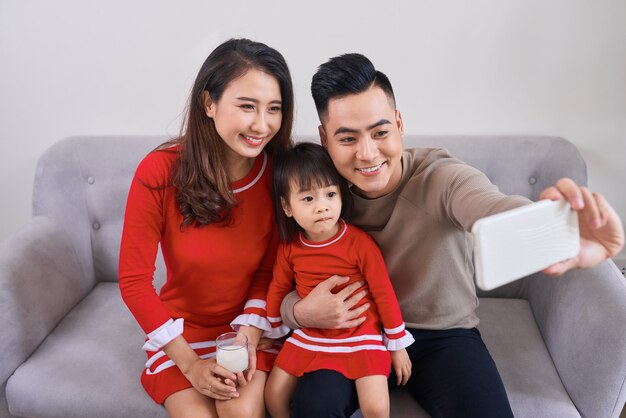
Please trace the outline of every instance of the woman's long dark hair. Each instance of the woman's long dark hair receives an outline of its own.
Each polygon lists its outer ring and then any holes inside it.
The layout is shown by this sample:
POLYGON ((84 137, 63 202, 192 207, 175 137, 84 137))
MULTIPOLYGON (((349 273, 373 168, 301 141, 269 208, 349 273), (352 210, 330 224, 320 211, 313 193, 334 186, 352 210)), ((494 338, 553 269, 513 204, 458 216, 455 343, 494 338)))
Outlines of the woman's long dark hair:
POLYGON ((291 187, 296 184, 300 190, 309 190, 316 187, 327 187, 333 185, 339 186, 342 203, 342 208, 340 217, 349 222, 353 204, 353 200, 347 182, 337 171, 326 149, 315 143, 302 142, 297 144, 292 149, 277 155, 273 168, 273 201, 275 217, 281 240, 287 242, 292 242, 302 229, 293 218, 286 215, 281 204, 281 198, 288 202, 292 191, 291 187))
POLYGON ((282 55, 274 49, 264 44, 246 39, 231 39, 221 44, 207 57, 198 74, 192 89, 181 135, 161 145, 156 149, 165 150, 178 144, 179 159, 173 169, 170 184, 176 188, 176 200, 183 218, 181 229, 190 225, 201 226, 229 221, 236 202, 230 187, 225 156, 226 145, 217 132, 214 121, 206 115, 203 94, 208 91, 212 102, 218 102, 229 83, 233 80, 242 76, 250 69, 257 69, 274 77, 280 86, 282 105, 282 122, 279 130, 265 148, 270 155, 290 149, 294 108, 293 89, 289 69, 282 55))

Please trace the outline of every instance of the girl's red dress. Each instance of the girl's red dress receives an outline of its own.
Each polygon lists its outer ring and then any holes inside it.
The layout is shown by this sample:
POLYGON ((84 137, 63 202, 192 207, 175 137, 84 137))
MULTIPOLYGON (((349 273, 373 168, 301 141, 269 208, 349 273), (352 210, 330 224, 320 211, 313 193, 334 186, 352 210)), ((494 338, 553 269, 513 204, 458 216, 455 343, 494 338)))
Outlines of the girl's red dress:
POLYGON ((357 327, 348 329, 332 329, 302 328, 294 331, 286 341, 274 365, 297 377, 307 372, 323 369, 336 370, 352 380, 369 375, 390 375, 390 359, 389 350, 396 351, 409 345, 415 340, 406 331, 396 296, 387 273, 382 255, 373 239, 360 229, 341 221, 339 232, 329 240, 317 243, 308 241, 301 233, 292 243, 280 243, 273 278, 268 295, 267 313, 274 330, 274 337, 287 334, 288 330, 282 323, 280 315, 280 304, 287 293, 291 291, 295 279, 296 291, 304 298, 316 285, 334 275, 349 276, 350 281, 338 290, 359 280, 365 280, 368 294, 358 306, 369 301, 370 307, 365 313, 367 320, 357 327))

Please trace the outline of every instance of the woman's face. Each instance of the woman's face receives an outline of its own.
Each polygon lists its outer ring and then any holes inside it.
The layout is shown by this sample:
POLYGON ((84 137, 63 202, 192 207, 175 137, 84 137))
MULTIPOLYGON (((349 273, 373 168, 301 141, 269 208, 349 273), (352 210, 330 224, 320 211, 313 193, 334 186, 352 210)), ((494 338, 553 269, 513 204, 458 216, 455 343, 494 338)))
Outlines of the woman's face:
POLYGON ((227 157, 231 163, 235 163, 244 159, 252 159, 258 156, 266 145, 280 129, 282 118, 282 100, 279 83, 274 77, 257 69, 249 69, 244 75, 231 81, 227 86, 218 102, 213 102, 205 91, 204 97, 205 109, 207 116, 213 119, 218 133, 227 146, 227 157))

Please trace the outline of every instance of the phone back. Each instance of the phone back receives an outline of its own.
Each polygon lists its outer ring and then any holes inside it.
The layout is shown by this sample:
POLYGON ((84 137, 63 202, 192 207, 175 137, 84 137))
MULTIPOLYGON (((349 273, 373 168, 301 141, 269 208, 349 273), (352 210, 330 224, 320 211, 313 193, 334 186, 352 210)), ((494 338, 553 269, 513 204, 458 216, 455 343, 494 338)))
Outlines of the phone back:
POLYGON ((475 238, 474 251, 476 282, 482 290, 490 290, 544 269, 553 264, 578 255, 580 245, 577 213, 570 209, 570 204, 563 200, 557 201, 544 200, 478 220, 471 228, 475 238))

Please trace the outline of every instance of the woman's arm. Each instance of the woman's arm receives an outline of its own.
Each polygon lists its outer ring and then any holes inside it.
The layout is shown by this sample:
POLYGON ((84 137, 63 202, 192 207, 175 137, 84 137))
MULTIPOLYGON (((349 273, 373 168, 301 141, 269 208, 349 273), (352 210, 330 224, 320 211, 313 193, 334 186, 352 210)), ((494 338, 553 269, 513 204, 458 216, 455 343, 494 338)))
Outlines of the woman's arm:
POLYGON ((122 298, 141 327, 148 336, 148 340, 143 349, 156 351, 182 333, 182 319, 174 321, 161 301, 153 285, 156 257, 164 223, 163 207, 165 188, 151 188, 146 185, 162 185, 167 183, 168 169, 164 159, 151 152, 139 165, 130 187, 127 202, 120 250, 119 269, 119 284, 122 298))

